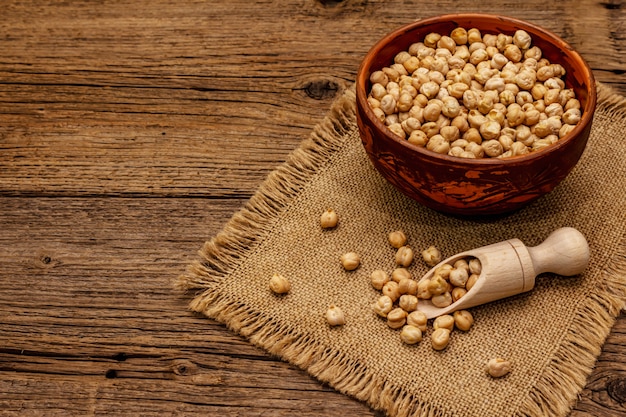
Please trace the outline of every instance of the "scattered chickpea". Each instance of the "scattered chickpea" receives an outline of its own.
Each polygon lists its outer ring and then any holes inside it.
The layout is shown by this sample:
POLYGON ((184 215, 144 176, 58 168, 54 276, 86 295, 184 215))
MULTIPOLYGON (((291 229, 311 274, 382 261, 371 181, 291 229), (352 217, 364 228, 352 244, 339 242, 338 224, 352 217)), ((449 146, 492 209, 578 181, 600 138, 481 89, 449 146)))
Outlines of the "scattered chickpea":
POLYGON ((407 238, 404 232, 398 230, 390 233, 389 232, 388 239, 391 246, 397 249, 401 248, 402 246, 406 245, 407 241, 407 238))
POLYGON ((282 275, 278 274, 274 274, 270 279, 269 283, 269 287, 271 291, 277 294, 285 294, 289 292, 291 288, 291 283, 282 275))
POLYGON ((434 330, 431 336, 431 342, 433 349, 440 351, 445 349, 449 345, 451 330, 442 327, 434 330))
POLYGON ((414 344, 418 343, 422 341, 422 330, 415 326, 407 324, 403 326, 400 333, 400 337, 403 342, 407 344, 414 344))
POLYGON ((412 279, 411 273, 407 269, 403 267, 398 267, 400 268, 396 268, 392 271, 391 278, 392 280, 399 283, 400 282, 405 279, 412 279))
POLYGON ((393 281, 387 281, 382 288, 382 293, 390 298, 394 301, 398 300, 401 294, 400 293, 399 285, 397 282, 393 281))
POLYGON ((353 252, 350 252, 343 254, 340 259, 342 265, 347 271, 351 271, 356 269, 359 267, 360 263, 360 257, 357 253, 353 252))
POLYGON ((440 251, 434 246, 431 246, 422 252, 422 256, 426 264, 432 267, 433 266, 437 265, 442 260, 442 256, 440 251))
POLYGON ((387 273, 385 271, 381 270, 376 270, 371 273, 371 282, 373 287, 378 290, 382 290, 383 287, 385 283, 389 281, 389 277, 387 273))
POLYGON ((381 317, 387 317, 387 315, 393 308, 393 300, 386 295, 381 295, 376 302, 373 307, 374 311, 381 317))
POLYGON ((433 322, 433 327, 435 330, 439 328, 445 328, 451 331, 454 329, 455 325, 455 320, 453 316, 448 314, 446 315, 442 315, 437 317, 433 322))
POLYGON ((401 266, 406 267, 410 266, 413 260, 414 254, 413 256, 413 251, 410 247, 405 245, 401 247, 397 250, 395 259, 397 264, 401 266))
POLYGON ((495 378, 499 378, 504 376, 508 374, 511 370, 511 363, 505 359, 499 358, 495 358, 489 360, 486 368, 487 372, 491 377, 495 378))
POLYGON ((330 326, 340 326, 346 324, 345 316, 342 310, 338 306, 332 305, 326 310, 326 320, 330 326))
POLYGON ((414 295, 406 294, 404 294, 400 296, 399 301, 399 307, 403 309, 405 312, 409 313, 416 310, 417 308, 418 302, 418 298, 414 295))
POLYGON ((322 213, 320 220, 320 223, 321 227, 325 229, 332 228, 336 227, 336 226, 338 222, 338 216, 336 212, 332 209, 328 209, 322 213))
POLYGON ((387 315, 387 325, 393 329, 398 329, 405 325, 406 321, 407 313, 402 308, 398 307, 391 310, 387 315))
POLYGON ((468 310, 460 310, 453 313, 453 317, 456 328, 457 328, 463 331, 468 331, 472 326, 474 322, 473 316, 471 314, 468 310))

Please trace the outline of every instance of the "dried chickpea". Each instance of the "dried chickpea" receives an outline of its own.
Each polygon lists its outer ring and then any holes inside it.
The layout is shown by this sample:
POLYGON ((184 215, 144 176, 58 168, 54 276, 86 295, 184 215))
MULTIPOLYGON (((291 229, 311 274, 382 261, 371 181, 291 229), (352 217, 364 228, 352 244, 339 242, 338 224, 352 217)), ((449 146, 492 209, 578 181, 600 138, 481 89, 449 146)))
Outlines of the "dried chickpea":
POLYGON ((433 349, 440 351, 445 349, 448 345, 450 340, 450 330, 445 328, 441 328, 434 330, 431 336, 431 342, 433 349))
POLYGON ((387 325, 393 329, 398 329, 405 325, 406 323, 407 312, 402 309, 402 308, 398 307, 391 310, 387 315, 387 325))
POLYGON ((414 295, 406 294, 404 294, 400 296, 399 303, 399 307, 401 308, 408 313, 417 310, 418 300, 418 298, 414 295))
POLYGON ((421 342, 423 338, 421 329, 415 326, 407 324, 403 326, 400 333, 400 337, 403 342, 407 344, 415 344, 421 342))
POLYGON ((455 327, 462 331, 468 331, 472 326, 474 322, 473 315, 472 317, 471 313, 467 310, 454 311, 453 316, 455 327))
POLYGON ((455 320, 453 316, 448 314, 444 315, 442 315, 435 318, 433 322, 433 327, 435 330, 440 328, 444 328, 450 330, 451 332, 454 328, 455 324, 455 320))
POLYGON ((431 297, 431 301, 434 306, 440 308, 444 308, 450 306, 452 303, 452 297, 450 292, 447 291, 443 293, 438 295, 434 295, 431 297))
POLYGON ((381 290, 383 294, 387 296, 394 302, 399 299, 400 295, 399 285, 397 282, 393 281, 388 281, 383 285, 382 290, 381 290))
POLYGON ((412 279, 412 276, 409 270, 403 267, 398 267, 393 270, 391 274, 391 279, 399 284, 402 280, 407 279, 412 279))
POLYGON ((451 284, 457 287, 465 287, 467 281, 469 277, 468 270, 464 268, 455 268, 450 271, 450 275, 449 280, 451 284))
POLYGON ((465 287, 467 291, 470 291, 471 289, 475 284, 479 277, 479 274, 471 274, 468 279, 466 283, 465 287))
POLYGON ((320 218, 320 223, 321 227, 325 229, 330 228, 335 228, 338 222, 338 216, 336 212, 332 209, 326 209, 328 210, 324 211, 320 218))
POLYGON ((396 231, 390 232, 388 235, 388 240, 392 247, 398 249, 403 246, 405 246, 407 242, 407 238, 403 231, 398 230, 396 231))
POLYGON ((381 291, 385 283, 389 282, 389 277, 387 273, 385 271, 381 270, 376 270, 371 273, 370 279, 371 277, 371 283, 374 288, 381 291))
POLYGON ((425 332, 427 329, 428 317, 421 311, 418 310, 410 312, 407 316, 407 324, 414 326, 425 332))
POLYGON ((405 245, 397 249, 396 256, 395 255, 396 264, 404 267, 408 267, 412 263, 413 259, 413 251, 410 247, 405 245))
POLYGON ((457 301, 463 297, 467 292, 466 288, 459 287, 455 287, 451 292, 452 301, 453 303, 457 301))
POLYGON ((326 317, 327 323, 331 326, 340 326, 345 324, 346 322, 345 316, 342 310, 338 307, 334 305, 331 305, 326 312, 326 317))
POLYGON ((422 252, 422 257, 426 264, 432 267, 433 266, 437 265, 442 260, 442 256, 440 251, 434 246, 430 246, 422 252))
POLYGON ((486 368, 487 373, 494 378, 499 378, 504 376, 508 374, 511 370, 511 363, 508 361, 501 358, 495 358, 488 361, 486 368))
POLYGON ((435 275, 429 279, 429 284, 428 288, 429 292, 432 296, 436 296, 445 293, 448 289, 448 283, 441 275, 435 275))
POLYGON ((426 279, 424 280, 420 280, 418 283, 418 287, 417 294, 418 298, 423 299, 429 299, 432 297, 432 293, 430 291, 430 285, 431 281, 430 279, 426 279))
POLYGON ((360 263, 360 257, 357 253, 353 252, 350 252, 343 254, 340 258, 342 265, 347 271, 351 271, 356 269, 359 267, 360 263))
POLYGON ((383 295, 377 299, 373 306, 374 311, 380 316, 386 318, 388 314, 393 308, 393 301, 389 296, 383 295))
POLYGON ((285 294, 289 292, 291 288, 291 284, 290 284, 289 280, 282 275, 278 274, 272 274, 274 275, 270 278, 269 285, 270 290, 276 294, 285 294))

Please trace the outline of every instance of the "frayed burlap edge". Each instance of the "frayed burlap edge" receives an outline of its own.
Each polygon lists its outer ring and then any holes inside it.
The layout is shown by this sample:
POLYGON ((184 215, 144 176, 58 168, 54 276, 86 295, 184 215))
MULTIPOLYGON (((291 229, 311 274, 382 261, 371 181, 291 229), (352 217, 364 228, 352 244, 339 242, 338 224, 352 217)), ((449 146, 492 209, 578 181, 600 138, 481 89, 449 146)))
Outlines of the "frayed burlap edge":
MULTIPOLYGON (((177 290, 197 292, 190 304, 190 309, 221 322, 259 347, 305 370, 319 380, 327 383, 340 392, 365 402, 372 408, 385 411, 389 416, 406 417, 450 417, 446 411, 421 402, 403 389, 375 374, 360 364, 273 319, 253 311, 245 304, 221 297, 219 290, 220 281, 236 270, 240 264, 271 231, 276 221, 304 186, 327 164, 332 162, 332 156, 356 130, 354 87, 350 87, 332 106, 330 112, 298 149, 265 180, 243 209, 236 213, 220 232, 199 251, 201 259, 191 264, 186 272, 175 281, 177 290)), ((516 412, 515 416, 564 416, 575 403, 578 394, 583 388, 604 343, 620 311, 626 304, 626 236, 622 237, 614 258, 604 271, 604 285, 596 289, 581 307, 555 355, 516 412)), ((626 117, 626 98, 615 93, 607 86, 598 83, 598 110, 606 111, 610 117, 626 117)))

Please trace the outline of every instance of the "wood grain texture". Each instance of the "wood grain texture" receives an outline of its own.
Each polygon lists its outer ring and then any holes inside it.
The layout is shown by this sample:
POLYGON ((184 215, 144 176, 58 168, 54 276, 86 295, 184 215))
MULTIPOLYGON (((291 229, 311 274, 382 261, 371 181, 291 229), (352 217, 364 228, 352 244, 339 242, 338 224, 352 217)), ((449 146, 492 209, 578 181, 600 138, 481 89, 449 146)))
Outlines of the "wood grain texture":
MULTIPOLYGON (((270 171, 286 157, 324 116, 334 98, 353 83, 359 63, 368 48, 386 32, 411 20, 447 12, 482 11, 505 14, 532 21, 560 34, 585 57, 598 79, 626 95, 625 34, 626 8, 621 0, 547 2, 543 0, 435 1, 427 2, 346 0, 180 1, 167 0, 42 2, 4 0, 0 22, 0 347, 0 416, 71 415, 377 416, 376 412, 316 381, 300 370, 267 355, 219 324, 187 312, 187 299, 172 291, 171 282, 195 256, 196 251, 238 210, 270 171)), ((626 416, 626 319, 621 315, 571 416, 626 416)))

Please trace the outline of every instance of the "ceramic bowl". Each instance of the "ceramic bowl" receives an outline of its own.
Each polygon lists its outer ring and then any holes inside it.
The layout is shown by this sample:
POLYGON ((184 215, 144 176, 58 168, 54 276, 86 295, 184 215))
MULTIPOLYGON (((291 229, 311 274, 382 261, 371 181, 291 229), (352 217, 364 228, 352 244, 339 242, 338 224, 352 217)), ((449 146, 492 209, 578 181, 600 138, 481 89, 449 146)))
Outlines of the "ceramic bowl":
POLYGON ((388 34, 372 47, 361 63, 356 81, 357 121, 362 143, 373 164, 383 177, 405 194, 431 209, 446 213, 464 216, 502 214, 517 210, 554 189, 571 171, 579 160, 587 144, 596 103, 596 87, 593 75, 587 63, 570 45, 551 32, 533 24, 509 17, 484 14, 451 14, 415 21, 388 34), (399 52, 407 50, 412 43, 420 41, 430 32, 449 34, 455 27, 477 28, 483 33, 503 33, 511 35, 520 28, 531 34, 533 44, 540 47, 545 58, 564 67, 566 88, 572 88, 581 102, 582 118, 573 130, 554 144, 529 154, 507 158, 490 158, 468 159, 439 154, 413 144, 393 134, 374 114, 366 99, 371 88, 370 73, 392 64, 394 56, 399 52))

